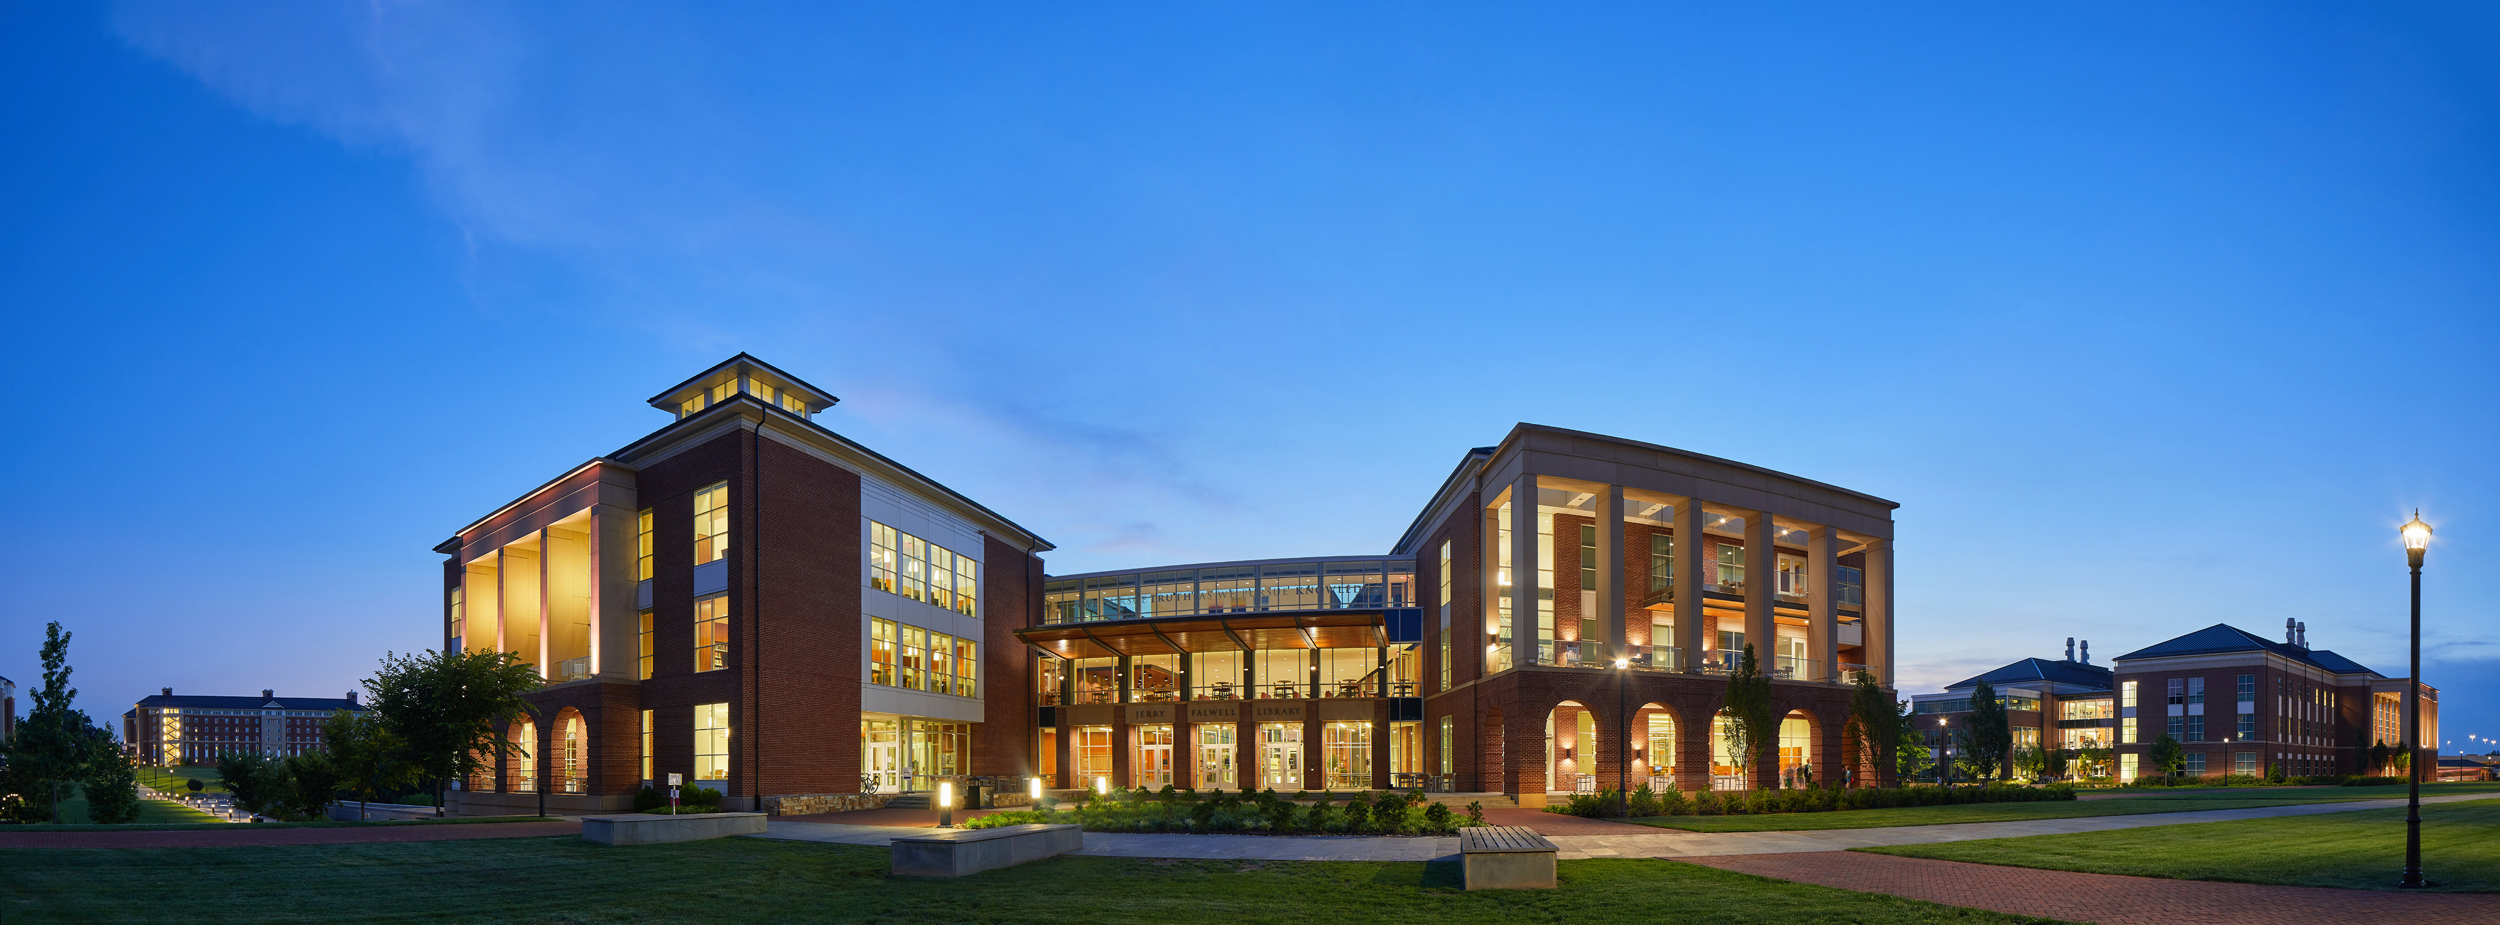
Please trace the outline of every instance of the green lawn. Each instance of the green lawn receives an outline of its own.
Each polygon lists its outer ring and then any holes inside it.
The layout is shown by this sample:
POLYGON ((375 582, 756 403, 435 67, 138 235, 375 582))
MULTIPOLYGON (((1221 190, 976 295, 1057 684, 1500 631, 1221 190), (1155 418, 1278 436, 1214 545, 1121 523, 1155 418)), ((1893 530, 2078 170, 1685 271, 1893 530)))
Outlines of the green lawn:
POLYGON ((140 804, 140 813, 136 825, 224 824, 222 820, 178 802, 163 800, 143 800, 140 804))
POLYGON ((919 922, 1152 923, 1415 923, 1509 925, 1521 922, 1675 922, 1807 925, 1850 923, 2018 923, 2043 921, 1766 879, 1667 861, 1616 859, 1560 862, 1560 890, 1463 892, 1453 863, 1284 863, 1061 858, 954 880, 889 879, 887 849, 738 838, 668 845, 605 847, 567 837, 277 848, 126 850, 0 850, 11 888, 0 896, 0 919, 15 925, 57 921, 204 922, 457 921, 603 923, 691 921, 892 923, 919 922), (179 869, 181 892, 163 890, 167 869, 179 869))
MULTIPOLYGON (((1909 846, 1857 849, 1897 855, 2050 869, 2166 878, 2367 889, 2393 889, 2401 871, 2405 840, 2404 809, 2394 808, 2307 816, 1909 846)), ((2500 893, 2500 799, 2423 806, 2422 845, 2425 874, 2436 890, 2500 893)))
POLYGON ((186 792, 185 781, 195 779, 203 782, 203 793, 219 792, 223 789, 222 779, 216 769, 208 767, 142 767, 135 770, 137 779, 140 784, 169 792, 182 791, 186 792))
MULTIPOLYGON (((1641 824, 1699 832, 1793 831, 2012 821, 2268 807, 2302 803, 2336 802, 2404 797, 2403 786, 2293 789, 2278 788, 2229 791, 2164 792, 2150 791, 2106 799, 2026 803, 1971 804, 1832 812, 1726 816, 1666 816, 1632 820, 1641 824)), ((2423 795, 2500 792, 2500 783, 2425 784, 2423 795)))

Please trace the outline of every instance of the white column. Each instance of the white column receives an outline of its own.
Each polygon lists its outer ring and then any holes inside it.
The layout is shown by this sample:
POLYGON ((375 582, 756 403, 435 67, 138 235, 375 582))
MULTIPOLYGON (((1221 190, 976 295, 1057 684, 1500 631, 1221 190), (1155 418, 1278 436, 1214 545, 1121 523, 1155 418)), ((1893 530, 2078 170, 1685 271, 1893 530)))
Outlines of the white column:
POLYGON ((1838 680, 1840 676, 1837 658, 1837 623, 1834 581, 1836 574, 1838 541, 1831 526, 1813 525, 1808 530, 1807 596, 1809 653, 1817 662, 1818 679, 1838 680))
POLYGON ((1869 539, 1864 550, 1864 594, 1865 598, 1863 628, 1864 648, 1868 668, 1876 672, 1879 684, 1898 689, 1894 668, 1893 573, 1891 544, 1885 539, 1869 539))
POLYGON ((1479 664, 1478 679, 1493 671, 1490 647, 1499 641, 1499 602, 1508 591, 1500 582, 1499 518, 1495 507, 1488 505, 1480 513, 1482 523, 1480 544, 1480 595, 1482 632, 1473 642, 1476 659, 1479 664))
POLYGON ((1595 554, 1598 559, 1596 599, 1602 619, 1606 641, 1618 651, 1627 641, 1624 536, 1625 532, 1623 487, 1608 485, 1600 497, 1595 554))
MULTIPOLYGON (((552 632, 548 571, 552 557, 552 538, 550 529, 543 527, 538 533, 538 608, 537 663, 543 680, 558 680, 558 668, 550 661, 552 632)), ((540 786, 546 786, 542 779, 540 786)))
POLYGON ((1753 650, 1763 672, 1769 675, 1776 666, 1776 625, 1773 619, 1773 604, 1775 600, 1777 555, 1773 545, 1774 528, 1772 516, 1763 510, 1745 514, 1745 624, 1746 642, 1753 650))
POLYGON ((590 569, 591 611, 590 655, 592 676, 604 681, 631 682, 638 675, 639 643, 639 612, 636 606, 638 551, 638 512, 628 507, 603 503, 592 510, 590 569))
POLYGON ((1535 659, 1539 640, 1536 476, 1523 473, 1513 482, 1511 489, 1511 580, 1510 593, 1515 665, 1535 659))
MULTIPOLYGON (((1675 645, 1680 648, 1687 670, 1696 669, 1709 642, 1705 635, 1703 558, 1705 514, 1698 498, 1683 498, 1676 501, 1673 514, 1674 548, 1673 575, 1675 627, 1675 645)), ((1704 725, 1702 735, 1709 735, 1704 725)))

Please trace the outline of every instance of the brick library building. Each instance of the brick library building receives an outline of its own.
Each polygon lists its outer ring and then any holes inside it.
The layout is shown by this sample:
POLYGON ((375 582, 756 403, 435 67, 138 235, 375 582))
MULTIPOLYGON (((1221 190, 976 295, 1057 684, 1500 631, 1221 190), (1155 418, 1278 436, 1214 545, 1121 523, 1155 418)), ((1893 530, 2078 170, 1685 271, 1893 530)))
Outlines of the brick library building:
POLYGON ((1534 806, 1552 794, 1626 785, 1692 789, 1800 785, 1877 773, 1842 765, 1849 685, 1866 675, 1891 688, 1893 501, 1771 470, 1649 443, 1521 423, 1494 446, 1470 449, 1384 553, 1151 566, 1046 576, 1047 541, 1007 517, 825 427, 834 396, 743 353, 649 399, 672 423, 558 476, 460 530, 443 544, 444 643, 454 650, 511 652, 543 674, 536 718, 507 730, 520 755, 462 784, 454 809, 485 814, 534 806, 543 788, 550 812, 608 812, 669 773, 722 793, 725 808, 801 813, 877 805, 870 795, 931 790, 946 781, 1057 789, 1100 786, 1302 790, 1408 787, 1506 794, 1534 806), (1728 673, 1752 648, 1781 712, 1776 761, 1740 771, 1714 728, 1728 673))

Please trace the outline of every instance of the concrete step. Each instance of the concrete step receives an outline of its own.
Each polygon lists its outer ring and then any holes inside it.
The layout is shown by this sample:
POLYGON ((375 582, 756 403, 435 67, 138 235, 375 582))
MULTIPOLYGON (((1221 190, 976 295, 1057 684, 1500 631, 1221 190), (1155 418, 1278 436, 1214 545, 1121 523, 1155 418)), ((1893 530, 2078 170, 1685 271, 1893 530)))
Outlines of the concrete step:
POLYGON ((1426 793, 1426 798, 1430 801, 1446 805, 1455 811, 1464 811, 1469 803, 1481 803, 1485 809, 1506 808, 1516 808, 1518 804, 1515 800, 1500 793, 1426 793))
POLYGON ((897 797, 887 804, 888 809, 926 809, 933 808, 932 796, 927 793, 909 793, 897 797))

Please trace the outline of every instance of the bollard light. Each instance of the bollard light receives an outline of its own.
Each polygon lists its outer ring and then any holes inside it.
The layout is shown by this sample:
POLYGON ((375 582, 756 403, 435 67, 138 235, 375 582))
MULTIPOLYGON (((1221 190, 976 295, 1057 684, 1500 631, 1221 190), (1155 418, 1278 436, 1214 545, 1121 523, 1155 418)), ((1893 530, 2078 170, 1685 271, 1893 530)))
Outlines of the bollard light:
POLYGON ((954 805, 954 791, 951 781, 941 781, 937 799, 941 813, 939 828, 951 828, 951 812, 954 805))
POLYGON ((1029 778, 1028 793, 1029 797, 1037 803, 1041 797, 1042 783, 1041 778, 1037 777, 1029 778))
POLYGON ((1107 796, 1108 788, 1108 777, 1097 777, 1096 782, 1096 790, 1098 795, 1107 796))

